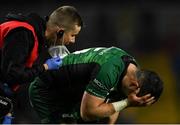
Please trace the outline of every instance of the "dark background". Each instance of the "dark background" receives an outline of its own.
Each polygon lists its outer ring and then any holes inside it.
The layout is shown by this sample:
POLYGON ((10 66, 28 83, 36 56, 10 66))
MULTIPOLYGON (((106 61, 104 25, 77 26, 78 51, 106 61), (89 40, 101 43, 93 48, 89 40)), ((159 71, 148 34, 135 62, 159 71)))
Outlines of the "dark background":
MULTIPOLYGON (((124 49, 136 57, 143 69, 144 68, 149 68, 159 73, 165 83, 165 89, 162 96, 158 102, 151 107, 143 108, 132 108, 124 110, 120 118, 120 123, 180 123, 179 94, 180 96, 180 51, 179 47, 180 31, 180 1, 176 0, 116 0, 110 0, 106 2, 102 0, 68 0, 64 1, 60 0, 39 0, 35 1, 25 0, 16 0, 12 1, 8 0, 2 0, 0 4, 0 21, 2 21, 4 16, 9 12, 20 13, 24 13, 35 12, 39 14, 43 17, 50 14, 55 9, 63 5, 71 5, 76 7, 81 15, 86 26, 83 28, 78 37, 75 44, 67 47, 72 51, 73 51, 90 47, 106 46, 104 47, 116 46, 124 49)), ((22 87, 21 91, 19 94, 20 106, 19 112, 16 117, 19 122, 17 123, 39 123, 38 119, 35 113, 31 108, 29 104, 27 93, 28 85, 22 87)))

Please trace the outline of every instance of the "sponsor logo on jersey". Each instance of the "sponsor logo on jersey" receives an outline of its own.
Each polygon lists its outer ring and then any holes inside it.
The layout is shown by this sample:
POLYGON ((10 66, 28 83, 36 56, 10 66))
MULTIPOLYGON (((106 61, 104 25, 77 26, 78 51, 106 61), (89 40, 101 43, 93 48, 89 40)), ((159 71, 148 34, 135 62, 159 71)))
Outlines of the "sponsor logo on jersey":
POLYGON ((107 88, 100 82, 96 79, 94 79, 94 84, 95 82, 97 86, 103 89, 107 90, 107 88))
POLYGON ((107 48, 109 49, 105 49, 98 54, 101 55, 102 55, 108 51, 112 49, 113 48, 107 48))
POLYGON ((73 114, 64 113, 63 115, 62 113, 62 118, 73 118, 74 117, 73 114))

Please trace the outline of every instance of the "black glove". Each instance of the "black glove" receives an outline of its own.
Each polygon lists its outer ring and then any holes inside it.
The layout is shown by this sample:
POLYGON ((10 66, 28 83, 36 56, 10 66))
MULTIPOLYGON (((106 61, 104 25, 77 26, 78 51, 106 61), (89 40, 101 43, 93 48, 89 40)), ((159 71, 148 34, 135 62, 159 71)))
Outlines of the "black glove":
POLYGON ((7 113, 12 113, 13 107, 13 105, 10 99, 9 98, 0 96, 0 118, 4 117, 7 113))

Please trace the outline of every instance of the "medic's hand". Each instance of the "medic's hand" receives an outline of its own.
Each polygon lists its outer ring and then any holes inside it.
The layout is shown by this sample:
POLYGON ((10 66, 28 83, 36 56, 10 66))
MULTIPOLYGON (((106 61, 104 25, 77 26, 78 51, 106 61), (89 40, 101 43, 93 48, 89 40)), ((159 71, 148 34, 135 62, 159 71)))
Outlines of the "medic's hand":
POLYGON ((6 115, 6 117, 5 115, 2 123, 2 125, 11 124, 14 117, 6 115))
POLYGON ((54 57, 47 60, 46 60, 45 64, 47 64, 48 68, 48 70, 54 69, 58 69, 62 64, 62 59, 58 56, 59 57, 54 57))

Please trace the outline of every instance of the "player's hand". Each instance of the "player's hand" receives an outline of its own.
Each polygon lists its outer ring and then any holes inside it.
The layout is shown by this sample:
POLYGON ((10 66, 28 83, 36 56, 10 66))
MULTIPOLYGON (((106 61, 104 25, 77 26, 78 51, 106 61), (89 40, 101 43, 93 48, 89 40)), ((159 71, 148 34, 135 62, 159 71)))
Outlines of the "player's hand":
POLYGON ((48 70, 54 69, 58 69, 61 65, 62 63, 62 59, 58 56, 59 57, 54 57, 49 59, 44 63, 47 64, 48 68, 48 70))
POLYGON ((152 96, 150 95, 152 94, 147 94, 143 96, 139 97, 138 98, 137 93, 132 93, 128 95, 129 106, 132 107, 139 107, 152 105, 155 101, 154 97, 152 96))

